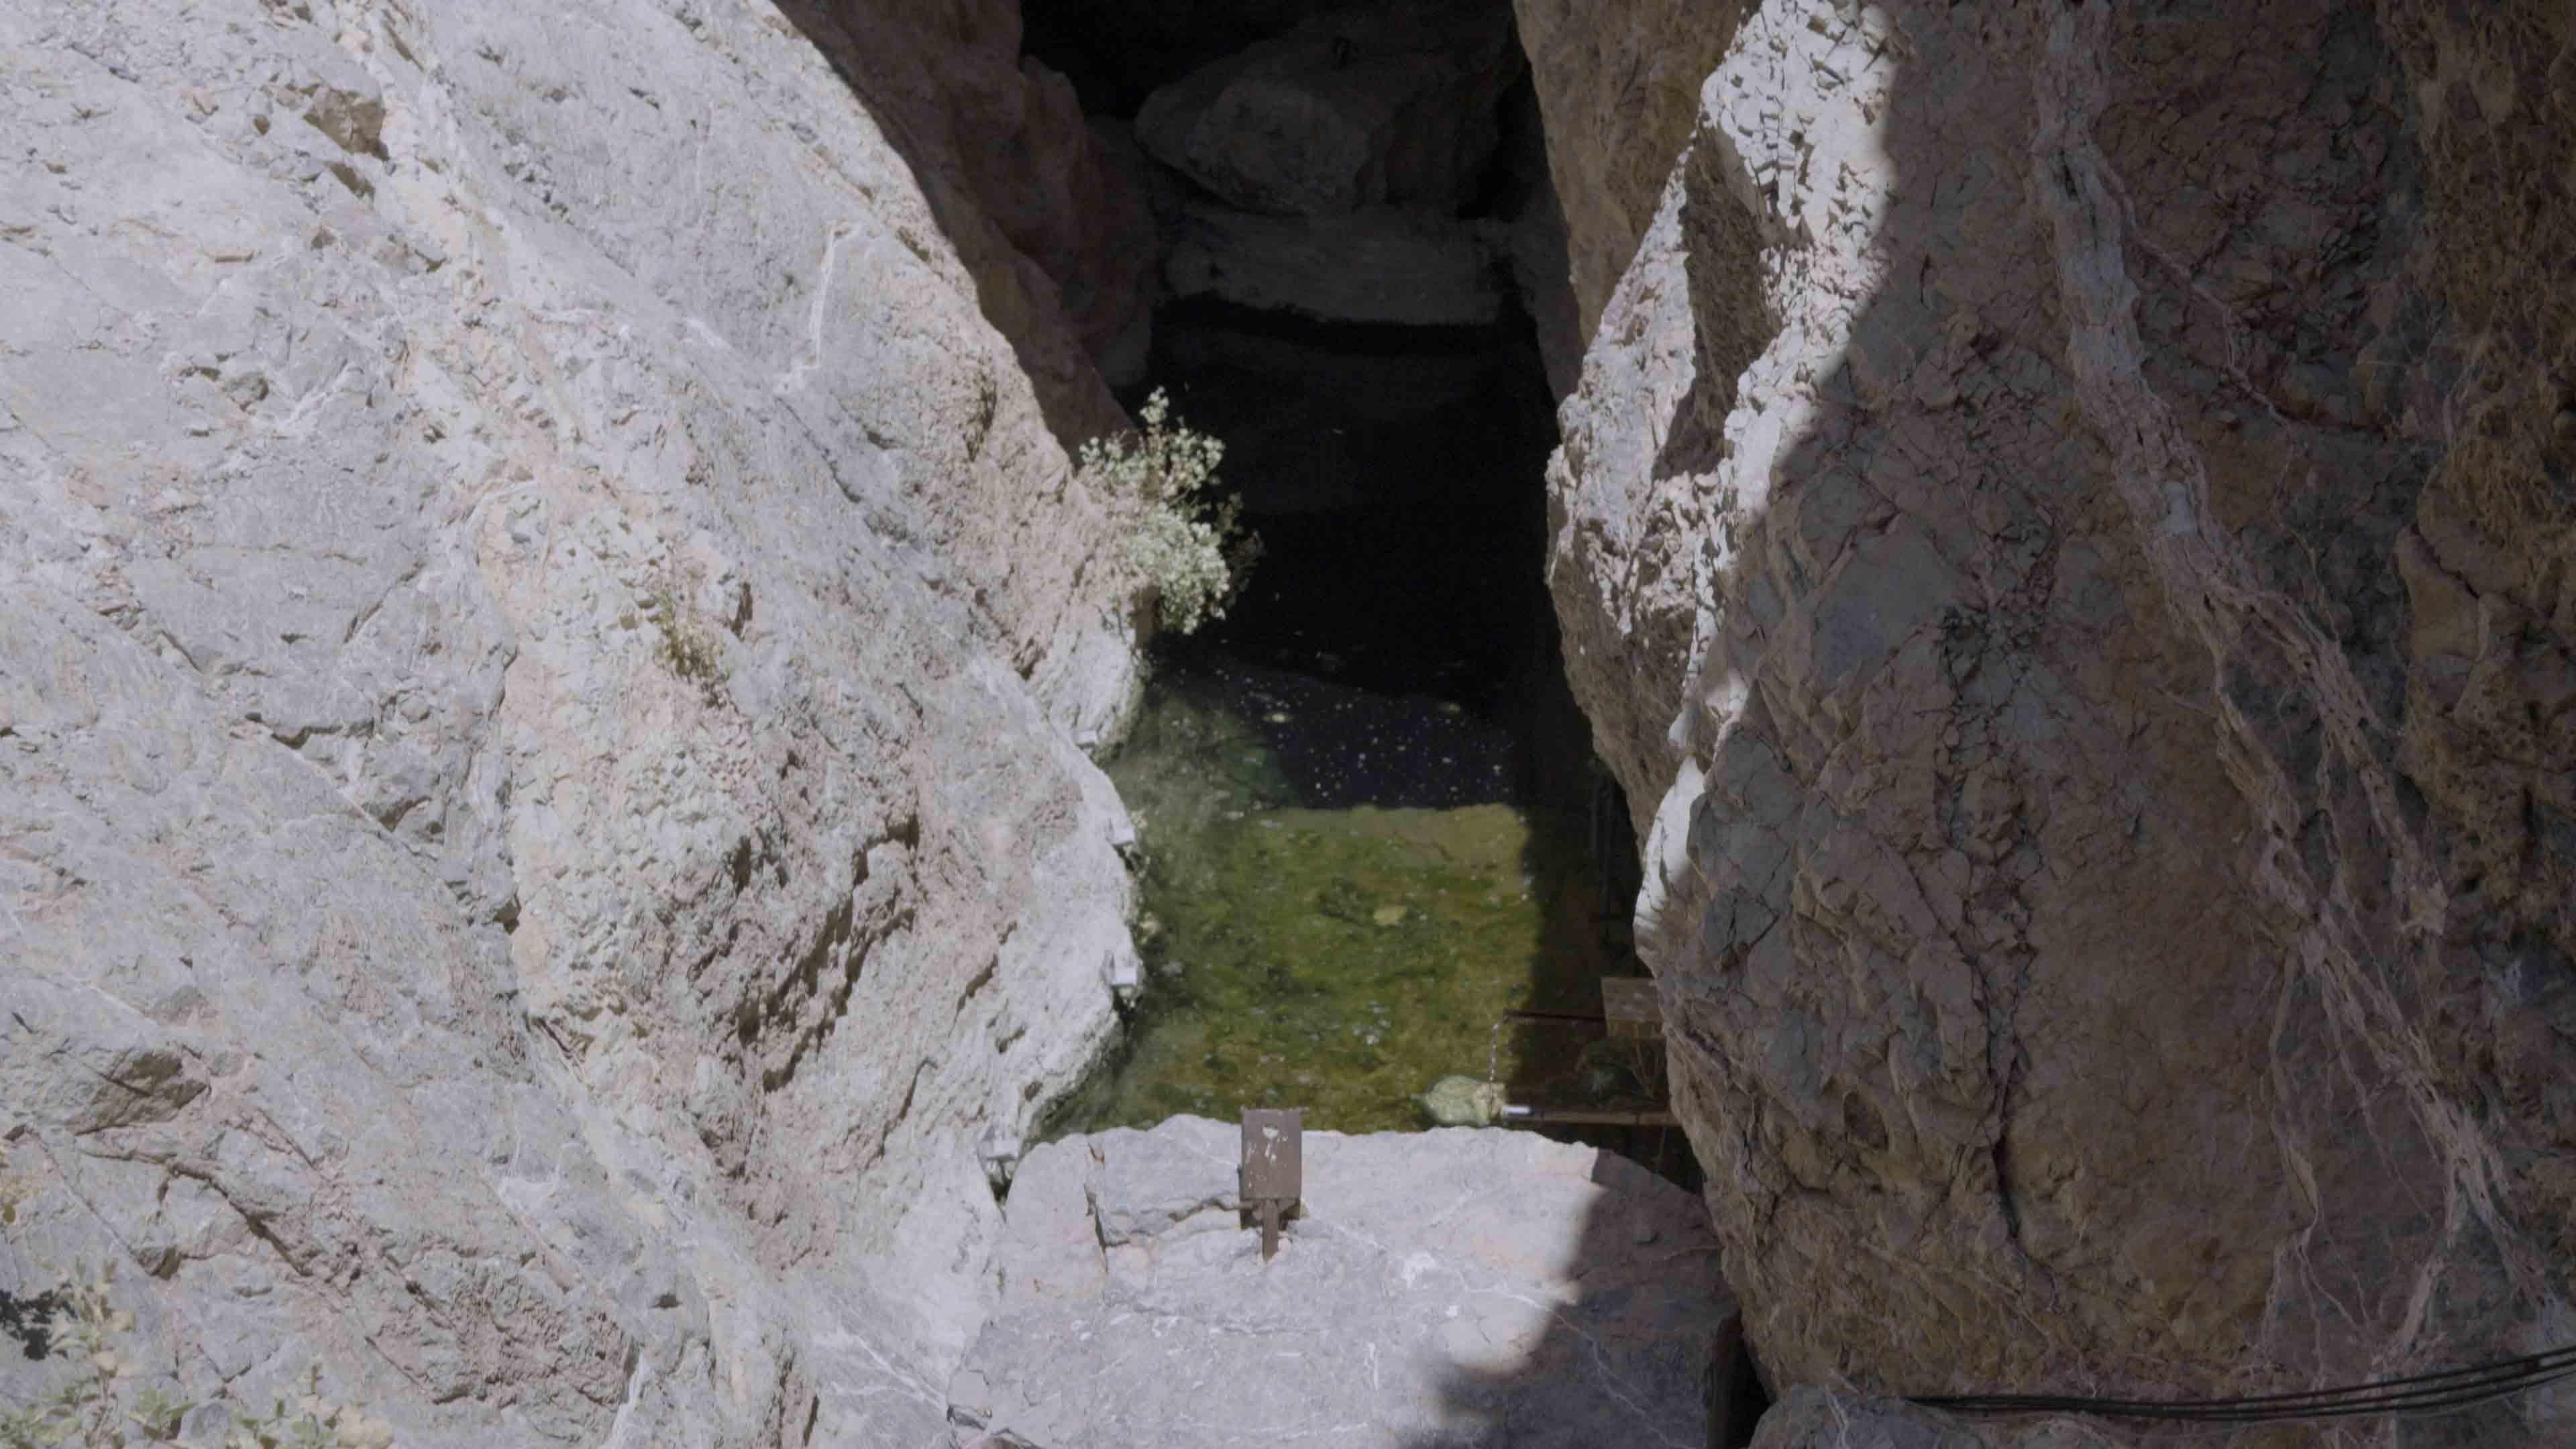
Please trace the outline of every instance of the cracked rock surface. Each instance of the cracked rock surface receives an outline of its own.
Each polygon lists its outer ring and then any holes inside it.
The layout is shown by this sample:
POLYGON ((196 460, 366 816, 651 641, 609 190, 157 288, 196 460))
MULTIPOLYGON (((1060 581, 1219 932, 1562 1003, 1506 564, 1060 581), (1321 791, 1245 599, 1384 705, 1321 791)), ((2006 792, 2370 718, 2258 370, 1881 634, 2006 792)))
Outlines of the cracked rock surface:
POLYGON ((1703 1386, 1719 1324, 1731 1311, 1699 1205, 1680 1189, 1615 1154, 1501 1129, 1303 1136, 1303 1204, 1267 1265, 1239 1209, 1239 1126, 1178 1116, 1147 1132, 1124 1129, 1050 1143, 1032 1152, 1012 1182, 997 1266, 996 1312, 949 1390, 959 1443, 1025 1443, 1049 1449, 1153 1449, 1318 1442, 1360 1446, 1503 1442, 1534 1446, 1656 1445, 1696 1449, 1707 1441, 1703 1386))
MULTIPOLYGON (((0 10, 0 1132, 31 1195, 0 1259, 0 1293, 36 1298, 76 1261, 110 1266, 144 1367, 190 1397, 266 1401, 318 1367, 325 1395, 391 1420, 403 1445, 926 1443, 945 1434, 941 1386, 981 1318, 997 1209, 976 1142, 1025 1131, 1112 1030, 1103 962, 1129 948, 1117 800, 1072 737, 1114 725, 1132 676, 1114 591, 1116 518, 1075 484, 1049 415, 1075 436, 1119 418, 1041 272, 916 141, 942 119, 864 100, 772 6, 746 3, 29 0, 0 10)), ((0 1389, 20 1403, 60 1367, 11 1350, 0 1389)))
MULTIPOLYGON (((1612 270, 1551 476, 1552 578, 1573 682, 1650 844, 1638 933, 1660 981, 1676 1088, 1753 1345, 1779 1381, 1895 1392, 2264 1393, 2472 1364, 2576 1338, 2565 1225, 2575 1220, 2576 834, 2561 829, 2576 750, 2576 611, 2558 398, 2528 396, 2566 342, 2563 276, 2483 252, 2481 211, 2545 217, 2576 129, 2543 70, 2555 21, 2509 6, 2489 25, 2440 7, 2289 0, 2171 12, 2089 3, 1839 5, 1809 0, 1736 16, 1630 259, 1582 166, 1646 123, 1601 118, 1596 87, 1650 59, 1565 44, 1532 47, 1578 278, 1612 270)), ((2452 1420, 2441 1442, 2554 1442, 2576 1431, 2564 1393, 2452 1420)))

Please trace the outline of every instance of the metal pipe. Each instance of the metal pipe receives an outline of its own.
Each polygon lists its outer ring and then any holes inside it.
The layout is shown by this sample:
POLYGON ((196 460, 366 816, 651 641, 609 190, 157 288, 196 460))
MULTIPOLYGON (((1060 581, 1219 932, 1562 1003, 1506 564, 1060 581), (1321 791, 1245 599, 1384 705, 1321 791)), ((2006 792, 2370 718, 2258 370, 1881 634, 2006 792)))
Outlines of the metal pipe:
POLYGON ((1676 1127, 1680 1125, 1677 1117, 1669 1111, 1621 1111, 1582 1109, 1562 1109, 1507 1105, 1503 1114, 1508 1118, 1529 1122, 1574 1125, 1611 1125, 1676 1127))

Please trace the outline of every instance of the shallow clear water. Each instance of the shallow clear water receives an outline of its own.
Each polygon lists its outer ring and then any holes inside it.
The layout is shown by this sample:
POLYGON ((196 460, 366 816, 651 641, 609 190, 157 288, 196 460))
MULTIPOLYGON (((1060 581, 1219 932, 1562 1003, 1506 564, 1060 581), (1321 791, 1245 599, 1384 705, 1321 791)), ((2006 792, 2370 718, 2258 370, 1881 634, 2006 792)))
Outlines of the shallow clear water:
MULTIPOLYGON (((1355 1132, 1423 1126, 1414 1096, 1449 1072, 1527 1083, 1554 1078, 1555 1100, 1638 1097, 1637 1083, 1597 1032, 1514 1024, 1493 1030, 1510 1007, 1597 1010, 1597 895, 1581 861, 1551 850, 1527 813, 1500 797, 1436 808, 1314 808, 1304 803, 1322 783, 1289 767, 1263 733, 1279 723, 1230 710, 1228 681, 1189 674, 1160 680, 1130 743, 1107 768, 1139 822, 1147 858, 1141 939, 1149 980, 1121 1055, 1058 1115, 1057 1132, 1150 1125, 1178 1112, 1230 1118, 1244 1106, 1304 1106, 1309 1127, 1355 1132)), ((1467 749, 1484 727, 1429 700, 1380 700, 1371 708, 1437 752, 1454 733, 1467 749)))

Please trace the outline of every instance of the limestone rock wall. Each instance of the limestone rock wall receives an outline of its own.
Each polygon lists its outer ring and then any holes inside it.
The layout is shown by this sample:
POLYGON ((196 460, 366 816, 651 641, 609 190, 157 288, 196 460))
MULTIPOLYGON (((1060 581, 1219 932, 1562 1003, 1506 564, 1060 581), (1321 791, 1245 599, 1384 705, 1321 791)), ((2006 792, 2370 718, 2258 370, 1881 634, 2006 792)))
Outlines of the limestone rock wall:
POLYGON ((1565 278, 1575 306, 1578 346, 1589 341, 1609 297, 1655 214, 1670 170, 1694 132, 1701 82, 1723 57, 1747 7, 1742 0, 1650 0, 1608 7, 1577 0, 1513 0, 1518 37, 1529 59, 1546 121, 1547 153, 1567 236, 1565 278))
POLYGON ((1510 46, 1510 12, 1497 6, 1465 5, 1421 12, 1385 5, 1318 20, 1194 71, 1151 95, 1135 118, 1141 146, 1233 207, 1278 216, 1329 216, 1385 204, 1454 213, 1471 195, 1500 138, 1496 104, 1520 65, 1510 46))
MULTIPOLYGON (((0 1290, 23 1304, 77 1260, 110 1264, 146 1370, 193 1394, 266 1400, 318 1366, 326 1394, 367 1404, 410 1445, 926 1443, 943 1434, 945 1377, 983 1315, 997 1209, 977 1154, 983 1134, 1023 1132, 1112 1029, 1103 962, 1128 948, 1115 797, 1071 735, 1110 722, 1129 684, 1107 502, 1076 487, 1049 420, 1115 420, 1074 334, 995 222, 916 139, 940 120, 857 99, 793 19, 759 3, 28 0, 0 12, 0 839, 0 1138, 32 1194, 0 1260, 0 1290)), ((0 1370, 11 1403, 55 1370, 11 1351, 0 1370)))
MULTIPOLYGON (((2567 343, 2548 227, 2569 134, 2547 59, 2565 48, 2538 10, 2265 2, 2175 11, 2049 3, 1762 6, 1726 40, 1631 261, 1583 166, 1630 133, 1582 77, 1647 73, 1654 57, 1550 47, 1523 5, 1577 277, 1612 272, 1551 478, 1552 572, 1575 687, 1650 839, 1640 935, 1660 980, 1678 1091, 1752 1341, 1777 1380, 1881 1390, 2260 1391, 2470 1363, 2568 1340, 2576 1128, 2563 1087, 2576 1046, 2576 836, 2560 828, 2576 738, 2563 401, 2547 368, 2567 343), (2526 247, 2488 249, 2476 219, 2492 211, 2526 247)), ((2488 1410, 2451 1427, 2481 1443, 2563 1437, 2576 1410, 2561 1395, 2488 1410)))
POLYGON ((1023 54, 1020 0, 958 0, 897 4, 874 0, 780 0, 776 8, 819 45, 887 128, 888 136, 920 179, 925 198, 986 290, 985 307, 1013 342, 1061 437, 1084 438, 1122 425, 1083 358, 1105 370, 1128 372, 1140 351, 1150 305, 1155 239, 1143 192, 1093 137, 1071 82, 1023 54), (1067 327, 1083 349, 1077 356, 1061 346, 1067 327))

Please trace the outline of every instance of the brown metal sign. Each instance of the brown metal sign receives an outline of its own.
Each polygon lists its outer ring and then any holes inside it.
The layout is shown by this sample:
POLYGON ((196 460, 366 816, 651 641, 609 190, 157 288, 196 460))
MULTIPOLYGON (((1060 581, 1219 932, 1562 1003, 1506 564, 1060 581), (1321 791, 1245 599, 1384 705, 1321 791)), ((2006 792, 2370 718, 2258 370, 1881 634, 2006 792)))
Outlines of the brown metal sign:
POLYGON ((1243 1210, 1247 1217, 1258 1220, 1262 1229, 1262 1253, 1265 1263, 1276 1253, 1280 1223, 1294 1214, 1302 1193, 1301 1139, 1302 1135, 1302 1108, 1275 1109, 1245 1108, 1242 1112, 1242 1151, 1239 1186, 1243 1210))

